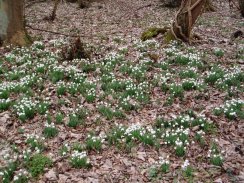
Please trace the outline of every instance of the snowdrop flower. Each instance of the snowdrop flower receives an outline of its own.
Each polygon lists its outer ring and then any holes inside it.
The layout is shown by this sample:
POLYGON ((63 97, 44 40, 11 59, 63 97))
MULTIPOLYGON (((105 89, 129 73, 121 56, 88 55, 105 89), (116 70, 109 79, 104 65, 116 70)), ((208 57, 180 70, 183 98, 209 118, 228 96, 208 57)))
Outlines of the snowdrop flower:
POLYGON ((190 165, 189 160, 186 159, 181 167, 182 167, 183 171, 184 170, 190 165))

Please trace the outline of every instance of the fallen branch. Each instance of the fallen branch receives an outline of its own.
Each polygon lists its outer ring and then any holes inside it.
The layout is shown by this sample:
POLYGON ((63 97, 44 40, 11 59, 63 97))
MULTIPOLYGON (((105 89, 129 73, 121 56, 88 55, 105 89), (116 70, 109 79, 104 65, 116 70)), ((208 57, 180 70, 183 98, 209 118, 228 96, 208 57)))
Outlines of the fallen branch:
POLYGON ((80 37, 85 37, 87 36, 75 35, 71 35, 63 33, 53 31, 37 28, 35 28, 29 25, 26 25, 26 27, 30 28, 30 29, 44 32, 48 32, 49 33, 61 35, 71 37, 77 37, 75 38, 80 37))
POLYGON ((73 35, 57 32, 44 29, 36 28, 31 26, 27 24, 26 27, 30 28, 30 29, 39 31, 44 32, 50 33, 52 34, 61 35, 69 37, 77 38, 81 37, 86 38, 92 38, 97 37, 95 38, 100 38, 101 36, 92 35, 88 36, 84 35, 73 35))
POLYGON ((148 4, 143 6, 142 6, 138 8, 135 10, 136 12, 147 7, 151 7, 152 5, 153 4, 148 4))
POLYGON ((45 1, 47 0, 36 0, 38 1, 31 2, 26 5, 25 8, 27 8, 37 3, 47 2, 45 1))

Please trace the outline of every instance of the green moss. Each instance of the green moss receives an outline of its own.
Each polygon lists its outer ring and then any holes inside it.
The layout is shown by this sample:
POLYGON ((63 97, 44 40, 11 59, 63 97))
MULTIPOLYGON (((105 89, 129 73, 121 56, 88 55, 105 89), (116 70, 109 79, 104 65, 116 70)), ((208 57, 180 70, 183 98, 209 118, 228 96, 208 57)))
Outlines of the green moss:
POLYGON ((166 44, 170 43, 171 41, 175 40, 175 38, 173 34, 172 35, 171 31, 168 31, 165 35, 164 40, 166 44))
POLYGON ((161 28, 154 27, 150 28, 142 33, 141 38, 142 41, 144 41, 152 38, 155 37, 160 34, 165 34, 163 33, 167 32, 167 27, 161 28))
POLYGON ((44 173, 44 169, 45 167, 49 167, 53 164, 52 163, 51 159, 45 156, 40 154, 36 154, 36 156, 35 154, 27 164, 27 167, 29 171, 33 177, 37 177, 41 174, 44 173))
POLYGON ((26 42, 26 45, 29 46, 33 43, 33 41, 31 37, 27 32, 26 30, 25 33, 25 37, 24 38, 26 42))

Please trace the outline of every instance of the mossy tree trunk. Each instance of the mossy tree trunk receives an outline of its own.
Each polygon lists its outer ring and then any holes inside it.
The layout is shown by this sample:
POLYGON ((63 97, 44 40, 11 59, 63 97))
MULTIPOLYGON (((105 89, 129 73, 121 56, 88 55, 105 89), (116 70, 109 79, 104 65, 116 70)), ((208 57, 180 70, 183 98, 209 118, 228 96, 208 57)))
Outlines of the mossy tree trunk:
POLYGON ((2 15, 1 13, 1 18, 5 18, 5 25, 4 23, 5 30, 1 33, 4 44, 11 44, 15 45, 24 46, 30 43, 29 37, 27 36, 24 24, 24 0, 0 0, 2 15))
POLYGON ((166 43, 168 43, 172 40, 180 40, 186 42, 190 42, 191 40, 191 32, 195 23, 204 10, 205 6, 207 0, 182 0, 181 6, 176 14, 175 18, 169 31, 166 33, 165 38, 166 43))

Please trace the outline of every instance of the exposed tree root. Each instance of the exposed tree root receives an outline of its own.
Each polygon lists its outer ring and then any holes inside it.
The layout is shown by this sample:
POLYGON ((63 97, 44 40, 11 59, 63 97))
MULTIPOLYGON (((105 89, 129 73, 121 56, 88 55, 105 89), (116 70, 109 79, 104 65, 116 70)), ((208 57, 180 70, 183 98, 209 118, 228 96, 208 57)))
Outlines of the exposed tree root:
MULTIPOLYGON (((171 42, 173 40, 177 40, 189 43, 191 42, 191 40, 194 36, 191 35, 191 32, 195 23, 204 10, 205 6, 207 2, 211 2, 208 0, 182 0, 181 6, 176 14, 175 18, 169 30, 167 27, 161 28, 151 28, 146 31, 142 34, 141 38, 143 41, 157 36, 159 34, 164 34, 164 42, 167 44, 171 42)), ((198 40, 199 39, 201 37, 197 36, 198 40)))
MULTIPOLYGON (((167 44, 174 40, 178 40, 177 39, 174 35, 174 34, 171 33, 171 29, 168 27, 159 28, 153 27, 154 28, 149 28, 149 29, 142 33, 141 38, 142 42, 143 41, 156 37, 160 34, 162 34, 164 38, 164 42, 167 44)), ((203 38, 199 35, 195 33, 191 36, 191 41, 196 42, 196 41, 198 42, 203 40, 203 38)))
POLYGON ((193 37, 194 40, 203 40, 203 38, 199 35, 195 33, 194 33, 192 37, 193 37))

